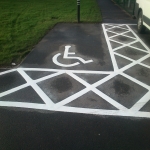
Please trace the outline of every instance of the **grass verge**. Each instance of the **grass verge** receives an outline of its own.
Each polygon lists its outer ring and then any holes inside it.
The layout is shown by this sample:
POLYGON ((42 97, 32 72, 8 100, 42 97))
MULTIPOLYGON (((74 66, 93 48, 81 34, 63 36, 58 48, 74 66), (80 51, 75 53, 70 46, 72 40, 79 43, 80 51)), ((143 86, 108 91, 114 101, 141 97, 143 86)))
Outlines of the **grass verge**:
MULTIPOLYGON (((64 1, 60 0, 4 0, 6 1, 0 0, 0 67, 9 66, 13 63, 19 64, 23 58, 30 52, 33 47, 47 32, 49 30, 57 23, 62 22, 77 22, 77 10, 76 0, 68 0, 64 1)), ((101 16, 100 11, 97 5, 96 0, 81 0, 81 22, 101 22, 101 16)))

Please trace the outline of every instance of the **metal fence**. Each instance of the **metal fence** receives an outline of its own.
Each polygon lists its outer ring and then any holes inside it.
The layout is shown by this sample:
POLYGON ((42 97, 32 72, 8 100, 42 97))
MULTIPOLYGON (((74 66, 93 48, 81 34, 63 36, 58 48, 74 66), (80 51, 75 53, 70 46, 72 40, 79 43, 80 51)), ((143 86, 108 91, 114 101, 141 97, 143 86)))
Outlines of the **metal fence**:
POLYGON ((132 15, 134 15, 135 4, 136 0, 113 0, 124 9, 129 13, 132 15))

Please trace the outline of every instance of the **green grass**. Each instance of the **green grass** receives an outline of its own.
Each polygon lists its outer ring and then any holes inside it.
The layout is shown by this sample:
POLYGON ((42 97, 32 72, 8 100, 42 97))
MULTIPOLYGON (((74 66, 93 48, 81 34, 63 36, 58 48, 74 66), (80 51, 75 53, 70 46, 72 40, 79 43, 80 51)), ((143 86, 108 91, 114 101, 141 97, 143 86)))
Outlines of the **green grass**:
MULTIPOLYGON (((23 58, 30 52, 33 47, 56 23, 63 22, 77 22, 77 10, 76 0, 4 0, 0 0, 0 67, 10 66, 12 62, 20 63, 23 58)), ((100 22, 101 18, 100 11, 96 3, 96 0, 81 0, 81 22, 100 22)))

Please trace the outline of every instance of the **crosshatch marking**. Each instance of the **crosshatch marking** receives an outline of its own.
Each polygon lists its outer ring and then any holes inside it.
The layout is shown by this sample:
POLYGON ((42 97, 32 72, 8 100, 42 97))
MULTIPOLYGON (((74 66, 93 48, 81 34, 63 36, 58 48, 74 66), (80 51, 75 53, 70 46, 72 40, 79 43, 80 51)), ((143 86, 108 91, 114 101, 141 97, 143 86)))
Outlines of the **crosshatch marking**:
POLYGON ((150 67, 148 64, 142 63, 146 60, 150 58, 150 50, 143 42, 134 32, 130 27, 130 25, 126 24, 102 24, 103 29, 105 37, 109 50, 114 69, 114 71, 102 71, 70 70, 51 69, 37 68, 22 68, 14 69, 0 73, 0 76, 3 76, 8 73, 17 72, 25 79, 26 83, 8 90, 0 93, 0 106, 14 107, 18 107, 36 109, 68 112, 81 113, 90 114, 107 115, 124 116, 141 117, 145 117, 150 118, 150 112, 139 111, 149 102, 150 94, 150 86, 144 83, 125 73, 125 71, 137 65, 139 65, 150 69, 150 67), (114 99, 112 99, 109 95, 102 92, 97 87, 109 81, 119 75, 137 84, 147 90, 146 94, 136 101, 136 102, 130 109, 124 106, 114 99), (75 80, 85 86, 85 88, 70 96, 62 100, 55 104, 44 92, 37 84, 48 79, 54 78, 64 73, 68 75, 75 80), (94 92, 98 96, 116 108, 116 110, 98 109, 75 107, 66 106, 71 102, 79 98, 90 91, 94 92), (41 99, 43 100, 44 104, 36 103, 19 102, 5 101, 1 101, 1 98, 15 92, 28 87, 28 86, 32 87, 41 99), (146 54, 136 60, 130 58, 119 53, 119 51, 126 47, 129 47, 137 51, 142 51, 146 54), (89 83, 83 79, 78 76, 78 74, 103 74, 108 75, 103 78, 92 84, 89 83), (51 72, 51 74, 46 76, 40 77, 39 79, 33 80, 25 71, 44 71, 51 72), (118 63, 116 59, 115 56, 129 60, 130 63, 126 65, 121 68, 118 67, 118 63), (145 48, 143 49, 139 48, 133 45, 139 43, 145 48), (119 45, 114 48, 111 42, 117 43, 119 45), (113 35, 109 36, 111 32, 113 35))

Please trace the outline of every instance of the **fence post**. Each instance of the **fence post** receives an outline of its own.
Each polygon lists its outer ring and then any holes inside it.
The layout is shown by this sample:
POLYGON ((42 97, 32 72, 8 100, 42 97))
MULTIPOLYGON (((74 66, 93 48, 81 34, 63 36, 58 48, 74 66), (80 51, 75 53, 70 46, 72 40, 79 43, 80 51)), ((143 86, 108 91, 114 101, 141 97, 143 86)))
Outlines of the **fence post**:
POLYGON ((80 0, 77 0, 77 18, 79 24, 80 22, 80 0))

